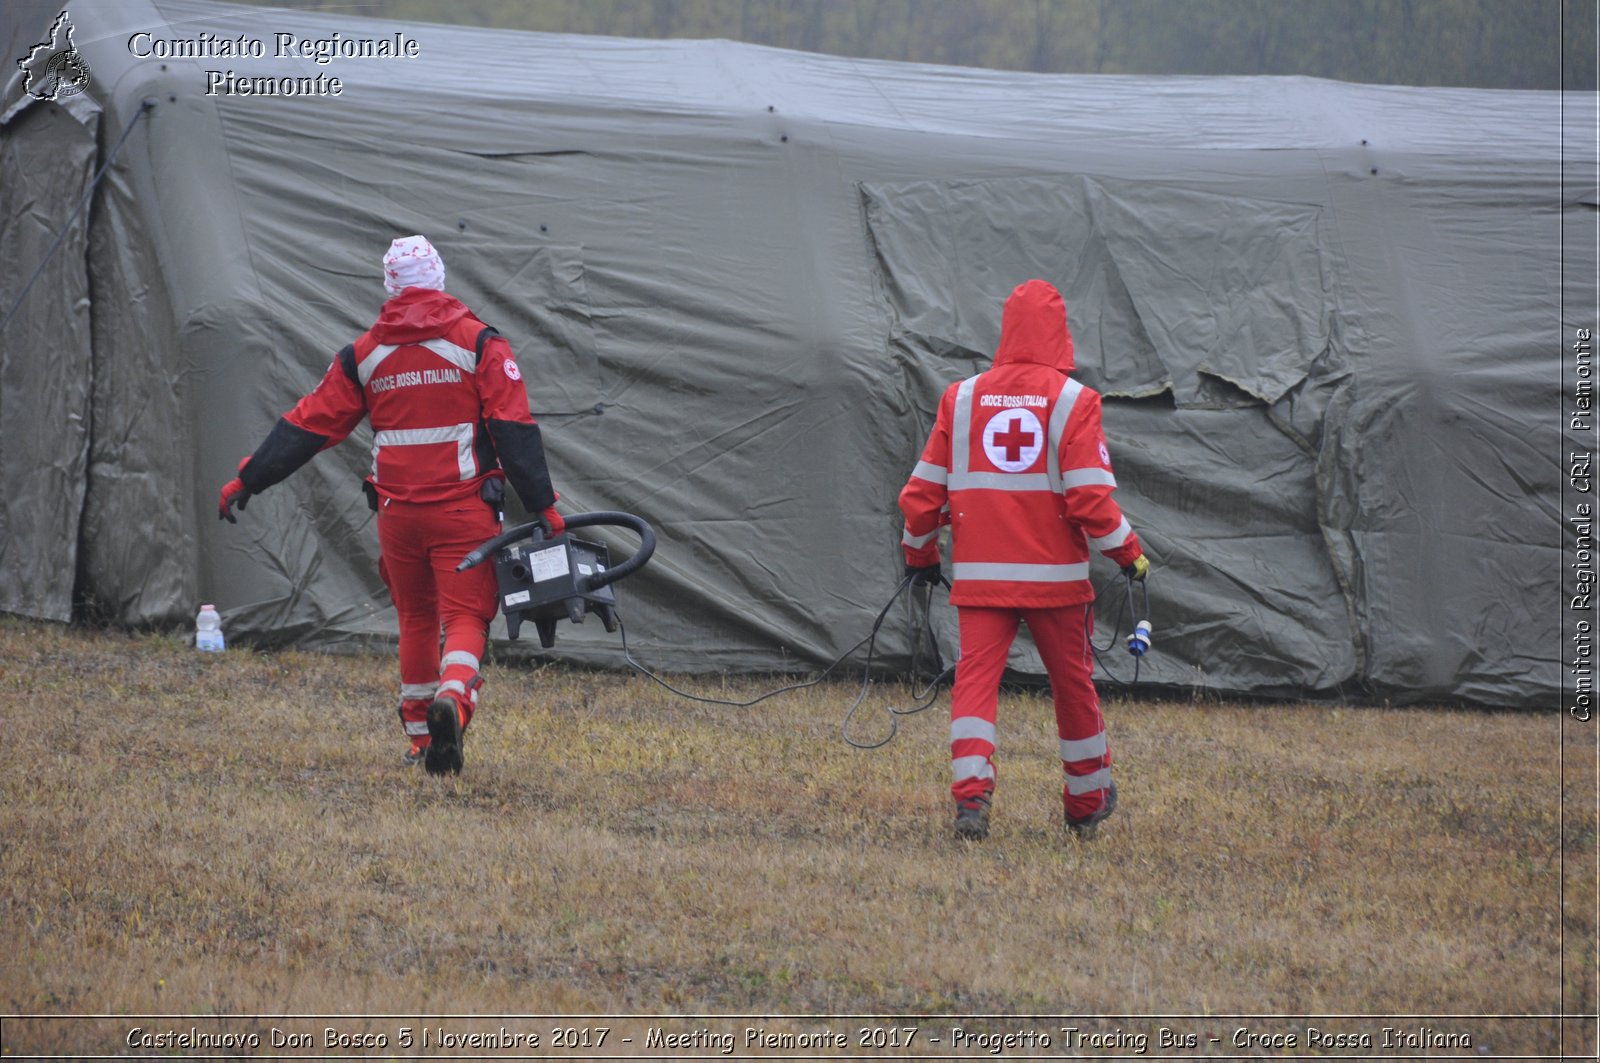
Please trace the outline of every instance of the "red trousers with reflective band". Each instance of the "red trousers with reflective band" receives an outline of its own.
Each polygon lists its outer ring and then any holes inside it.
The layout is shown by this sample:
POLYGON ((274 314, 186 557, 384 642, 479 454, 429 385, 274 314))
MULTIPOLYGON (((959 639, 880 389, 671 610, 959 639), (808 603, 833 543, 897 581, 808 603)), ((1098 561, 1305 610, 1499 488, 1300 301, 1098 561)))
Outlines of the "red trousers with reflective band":
POLYGON ((501 530, 495 514, 481 499, 471 498, 420 505, 388 500, 378 510, 380 570, 398 614, 402 725, 408 737, 427 745, 426 709, 436 696, 450 696, 461 708, 463 723, 469 723, 476 704, 480 664, 497 604, 497 589, 493 565, 487 563, 457 574, 455 569, 465 555, 501 530))
POLYGON ((1065 780, 1063 794, 1066 815, 1077 819, 1099 811, 1110 780, 1111 758, 1096 690, 1091 679, 1093 657, 1090 643, 1093 615, 1089 604, 1041 608, 959 606, 960 651, 951 703, 952 794, 958 799, 991 793, 995 786, 996 723, 999 685, 1020 622, 1025 620, 1050 678, 1065 780))

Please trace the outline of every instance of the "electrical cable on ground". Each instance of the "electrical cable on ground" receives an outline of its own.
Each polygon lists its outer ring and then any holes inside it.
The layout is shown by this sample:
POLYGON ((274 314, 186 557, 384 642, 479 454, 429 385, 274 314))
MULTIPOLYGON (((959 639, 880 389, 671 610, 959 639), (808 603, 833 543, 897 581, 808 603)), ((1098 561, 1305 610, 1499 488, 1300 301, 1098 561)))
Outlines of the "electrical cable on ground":
MULTIPOLYGON (((749 707, 776 696, 817 685, 864 644, 868 647, 860 689, 846 712, 840 727, 842 740, 854 748, 868 750, 884 747, 897 735, 900 718, 924 711, 932 706, 942 685, 955 672, 956 662, 942 669, 919 690, 915 682, 924 645, 931 651, 935 664, 942 660, 931 632, 931 585, 926 583, 919 603, 913 598, 912 608, 920 603, 912 645, 912 707, 884 706, 892 722, 888 734, 878 741, 861 741, 851 736, 850 727, 871 686, 871 670, 878 633, 893 606, 913 584, 913 576, 904 577, 876 618, 869 632, 810 680, 786 685, 745 700, 724 699, 690 693, 670 684, 633 657, 627 643, 626 629, 619 612, 616 617, 625 663, 675 695, 704 704, 749 707)), ((1112 681, 1125 687, 1137 683, 1143 651, 1148 648, 1149 591, 1146 581, 1124 577, 1125 599, 1114 624, 1112 639, 1104 646, 1095 645, 1091 636, 1088 642, 1096 662, 1112 681), (1133 643, 1139 632, 1138 621, 1133 624, 1129 647, 1135 658, 1134 675, 1127 681, 1115 675, 1101 655, 1109 652, 1121 636, 1121 625, 1135 610, 1133 583, 1141 583, 1145 642, 1135 653, 1133 643)), ((1112 584, 1108 582, 1086 607, 1086 621, 1112 584)), ((948 591, 950 584, 941 575, 939 581, 948 591)))
MULTIPOLYGON (((953 675, 957 664, 953 662, 938 673, 920 691, 916 689, 915 678, 920 670, 918 666, 924 640, 932 652, 936 664, 941 660, 931 629, 931 585, 924 584, 919 621, 912 641, 912 707, 906 708, 892 705, 884 706, 890 717, 891 726, 887 735, 877 742, 862 742, 851 737, 850 728, 853 718, 862 705, 866 692, 865 684, 845 715, 840 728, 841 736, 846 743, 857 749, 876 749, 888 744, 897 734, 900 718, 922 712, 932 706, 944 681, 953 675)), ((907 577, 895 594, 896 599, 911 580, 907 577)), ((941 575, 939 581, 948 591, 951 585, 941 575)), ((871 652, 869 647, 868 665, 870 666, 871 652)), ((884 614, 879 614, 880 625, 884 614)))
MULTIPOLYGON (((778 695, 808 688, 819 684, 836 668, 863 646, 868 646, 861 687, 844 720, 845 740, 857 748, 875 748, 893 737, 893 731, 882 742, 871 744, 856 743, 847 733, 850 720, 864 700, 871 685, 871 670, 877 636, 887 616, 900 597, 912 584, 912 578, 908 576, 902 580, 889 600, 878 614, 869 633, 849 648, 812 679, 802 682, 786 685, 745 700, 732 700, 693 694, 673 686, 635 659, 628 648, 625 625, 619 613, 617 617, 625 661, 633 668, 673 694, 696 702, 737 707, 749 707, 778 695)), ((941 681, 955 669, 953 664, 932 680, 925 689, 914 694, 914 700, 926 702, 910 710, 889 709, 897 716, 921 711, 931 705, 941 681)), ((927 631, 928 600, 924 595, 922 615, 923 619, 918 639, 920 645, 922 632, 927 631)))

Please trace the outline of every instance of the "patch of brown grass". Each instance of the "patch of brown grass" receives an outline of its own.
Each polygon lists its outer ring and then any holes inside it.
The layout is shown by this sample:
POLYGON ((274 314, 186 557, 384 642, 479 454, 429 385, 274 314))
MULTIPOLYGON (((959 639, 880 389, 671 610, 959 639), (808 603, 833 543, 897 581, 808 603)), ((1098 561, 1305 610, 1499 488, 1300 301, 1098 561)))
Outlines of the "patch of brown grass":
MULTIPOLYGON (((1106 704, 1122 806, 1093 845, 1064 837, 1049 699, 1007 694, 1001 706, 1001 778, 991 839, 975 846, 949 836, 945 705, 903 721, 899 738, 875 753, 851 749, 838 736, 852 686, 818 687, 743 709, 688 703, 637 677, 492 666, 460 778, 438 779, 401 766, 391 659, 302 653, 198 655, 177 637, 109 635, 0 619, 0 649, 9 705, 0 753, 0 915, 10 940, 0 959, 0 1011, 30 1014, 1007 1014, 1092 1015, 1545 1014, 1594 1008, 1594 773, 1570 775, 1562 839, 1561 724, 1543 715, 1285 706, 1106 704)), ((6 1053, 99 1050, 99 1029, 9 1022, 6 1053)), ((1505 1050, 1554 1051, 1554 1022, 1529 1022, 1495 1033, 1505 1050)), ((1568 730, 1568 760, 1593 765, 1593 734, 1568 730)), ((727 696, 751 696, 767 684, 731 681, 727 696)), ((864 708, 864 729, 888 719, 864 708)))

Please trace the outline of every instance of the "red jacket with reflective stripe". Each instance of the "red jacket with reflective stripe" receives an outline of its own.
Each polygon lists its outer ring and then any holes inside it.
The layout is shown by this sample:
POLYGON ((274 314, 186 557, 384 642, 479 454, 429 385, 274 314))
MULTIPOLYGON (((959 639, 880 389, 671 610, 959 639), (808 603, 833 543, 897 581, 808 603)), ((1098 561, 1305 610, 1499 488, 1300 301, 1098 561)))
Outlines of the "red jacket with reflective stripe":
POLYGON ((934 429, 898 502, 906 520, 902 542, 908 565, 939 564, 938 529, 945 522, 952 526, 951 603, 960 606, 1048 607, 1087 602, 1094 597, 1088 574, 1091 544, 1120 566, 1130 564, 1143 550, 1112 496, 1115 482, 1102 428, 1100 395, 1071 379, 1072 349, 1064 304, 1056 288, 1037 279, 1018 286, 1004 304, 1001 342, 991 370, 949 386, 941 400, 934 429))
MULTIPOLYGON (((410 287, 386 302, 377 322, 334 360, 320 384, 283 418, 296 428, 324 438, 322 450, 340 442, 367 416, 374 431, 374 462, 369 480, 381 496, 407 502, 428 503, 477 496, 486 478, 504 478, 500 458, 514 471, 520 455, 499 455, 489 426, 534 427, 520 371, 507 342, 475 317, 465 305, 442 291, 410 287)), ((535 436, 531 443, 538 453, 525 456, 543 482, 536 494, 549 494, 542 449, 535 436)), ((527 507, 553 503, 553 498, 525 497, 535 491, 513 481, 527 507)), ((525 436, 499 429, 500 446, 521 446, 525 436)))

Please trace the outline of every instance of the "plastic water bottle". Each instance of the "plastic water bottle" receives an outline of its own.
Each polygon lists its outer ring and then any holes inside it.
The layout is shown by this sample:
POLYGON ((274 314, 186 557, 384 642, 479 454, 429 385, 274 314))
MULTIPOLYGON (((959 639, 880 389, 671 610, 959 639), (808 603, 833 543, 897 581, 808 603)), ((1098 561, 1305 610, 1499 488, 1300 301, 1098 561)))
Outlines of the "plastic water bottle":
POLYGON ((213 604, 208 603, 202 605, 196 619, 195 645, 198 650, 210 652, 222 652, 225 648, 225 644, 220 617, 213 604))

